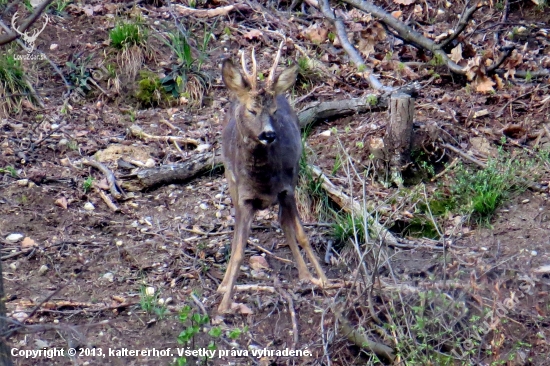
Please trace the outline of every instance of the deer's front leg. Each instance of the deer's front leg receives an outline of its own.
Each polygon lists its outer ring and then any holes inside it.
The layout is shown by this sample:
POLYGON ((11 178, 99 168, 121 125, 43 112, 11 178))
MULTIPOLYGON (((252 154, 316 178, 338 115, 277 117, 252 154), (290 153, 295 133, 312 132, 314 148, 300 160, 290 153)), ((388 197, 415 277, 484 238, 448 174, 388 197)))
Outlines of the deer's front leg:
POLYGON ((223 280, 218 289, 218 292, 225 292, 221 303, 218 308, 218 312, 222 313, 230 310, 234 291, 234 285, 239 272, 240 267, 244 258, 244 251, 249 234, 254 211, 251 205, 247 203, 241 204, 237 203, 235 206, 236 212, 236 220, 230 260, 223 280))

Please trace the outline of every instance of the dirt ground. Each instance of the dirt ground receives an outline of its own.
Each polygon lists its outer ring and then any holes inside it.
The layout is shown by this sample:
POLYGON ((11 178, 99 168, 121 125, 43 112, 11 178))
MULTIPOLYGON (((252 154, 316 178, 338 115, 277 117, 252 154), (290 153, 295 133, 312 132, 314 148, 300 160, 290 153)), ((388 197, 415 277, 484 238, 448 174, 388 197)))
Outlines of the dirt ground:
MULTIPOLYGON (((10 346, 19 350, 63 349, 64 356, 14 357, 15 365, 175 365, 179 350, 205 350, 214 339, 218 356, 203 363, 200 357, 188 357, 189 364, 238 365, 382 365, 367 352, 362 352, 339 331, 333 306, 336 301, 347 301, 346 316, 355 328, 367 327, 368 302, 384 323, 400 324, 415 316, 414 307, 422 304, 432 315, 445 308, 444 320, 455 335, 453 347, 460 355, 453 364, 550 365, 550 222, 547 173, 540 178, 544 190, 528 190, 512 197, 499 208, 488 226, 449 217, 444 239, 436 240, 407 236, 404 246, 387 248, 378 264, 375 290, 369 294, 360 286, 358 258, 349 244, 339 247, 330 264, 323 260, 332 237, 332 222, 321 221, 310 201, 298 202, 306 231, 329 279, 351 281, 352 286, 323 290, 299 282, 290 251, 277 222, 277 207, 259 213, 254 224, 238 284, 257 285, 260 289, 236 293, 235 302, 243 304, 237 314, 219 315, 216 310, 222 296, 215 291, 224 276, 233 229, 233 210, 221 168, 189 181, 160 186, 116 202, 120 210, 114 213, 101 197, 107 185, 104 175, 81 161, 112 146, 143 162, 151 158, 156 166, 184 162, 198 154, 193 148, 139 138, 129 133, 129 126, 137 124, 147 133, 160 136, 175 135, 199 140, 211 150, 219 149, 224 113, 230 105, 218 71, 221 61, 249 42, 243 38, 213 47, 203 68, 214 80, 201 109, 182 106, 140 109, 122 93, 112 99, 95 90, 80 103, 62 104, 64 85, 55 74, 41 73, 46 64, 26 62, 25 67, 44 99, 45 110, 24 109, 21 113, 0 120, 0 168, 15 167, 16 174, 0 174, 0 237, 4 283, 10 330, 22 323, 27 325, 7 337, 10 346), (193 314, 209 315, 210 320, 203 328, 220 327, 222 337, 209 336, 200 325, 198 334, 186 345, 177 340, 192 322, 181 318, 181 309, 189 305, 193 314), (255 356, 251 350, 273 350, 293 349, 306 353, 299 357, 255 356), (431 291, 449 299, 455 308, 446 307, 418 294, 431 291), (258 271, 253 264, 258 255, 266 259, 268 269, 258 271), (474 329, 483 340, 471 350, 463 342, 475 338, 474 329), (93 176, 96 187, 85 192, 82 183, 93 176), (24 239, 11 243, 9 234, 21 234, 24 239), (150 350, 150 354, 132 355, 135 350, 150 350), (74 358, 66 355, 71 347, 78 353, 74 358), (298 331, 298 343, 294 342, 294 326, 298 331), (487 317, 487 309, 500 312, 487 317)), ((523 86, 489 95, 476 95, 444 78, 439 83, 428 84, 416 99, 415 132, 429 141, 427 149, 435 149, 434 129, 451 136, 463 148, 472 146, 470 139, 480 131, 497 131, 514 122, 521 124, 525 135, 520 139, 528 148, 535 142, 526 131, 548 120, 548 108, 518 108, 510 115, 472 119, 471 112, 486 109, 495 114, 504 104, 528 91, 541 98, 548 92, 523 86)), ((344 151, 361 167, 367 167, 370 153, 364 147, 372 136, 382 136, 387 122, 387 112, 372 112, 314 124, 307 140, 310 163, 317 165, 339 185, 360 193, 361 185, 356 181, 349 184, 342 169, 333 168, 344 151)), ((75 9, 54 16, 36 44, 45 51, 55 42, 56 48, 45 53, 58 65, 64 65, 77 52, 93 56, 90 68, 99 66, 113 20, 106 8, 91 16, 75 9)), ((311 85, 322 85, 317 89, 298 86, 292 100, 303 97, 296 106, 297 111, 312 101, 364 97, 369 93, 367 82, 352 77, 335 80, 311 79, 311 85)), ((365 197, 392 212, 380 218, 399 238, 403 233, 395 223, 405 220, 415 209, 404 193, 403 204, 389 202, 396 190, 371 179, 365 197)), ((214 33, 221 40, 225 29, 246 20, 227 17, 216 24, 214 33)), ((163 45, 155 44, 149 67, 168 61, 163 45)), ((119 178, 132 172, 119 164, 117 155, 107 163, 119 178)), ((144 11, 152 22, 168 14, 163 9, 147 6, 144 11)), ((273 47, 264 47, 259 68, 267 71, 273 47)), ((396 329, 380 327, 378 337, 396 341, 396 329)), ((501 135, 487 132, 487 139, 494 143, 501 135)), ((437 183, 427 180, 426 189, 432 193, 437 183)), ((540 146, 550 146, 550 136, 540 139, 540 146)), ((441 352, 449 352, 450 346, 441 340, 441 352)), ((414 365, 399 355, 397 364, 414 365)), ((115 63, 116 56, 110 53, 104 57, 115 63)), ((448 154, 439 163, 451 163, 448 154)), ((330 59, 343 56, 332 52, 330 59)))

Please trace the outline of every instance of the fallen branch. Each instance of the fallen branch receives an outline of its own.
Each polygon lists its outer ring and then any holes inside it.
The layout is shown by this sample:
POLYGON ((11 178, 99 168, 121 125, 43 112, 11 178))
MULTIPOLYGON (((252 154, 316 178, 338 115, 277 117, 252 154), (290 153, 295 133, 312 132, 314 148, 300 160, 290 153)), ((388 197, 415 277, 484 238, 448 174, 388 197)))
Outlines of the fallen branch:
POLYGON ((292 345, 295 349, 299 340, 298 328, 296 314, 292 297, 289 293, 282 288, 279 281, 275 276, 274 283, 277 290, 282 297, 287 301, 291 318, 293 330, 293 343, 292 345))
POLYGON ((398 241, 390 232, 365 210, 361 206, 358 202, 344 193, 341 189, 336 186, 322 173, 321 169, 315 166, 310 166, 311 171, 315 177, 316 177, 321 181, 322 187, 328 194, 333 201, 345 211, 349 213, 353 213, 356 217, 366 218, 370 224, 369 228, 372 233, 383 241, 388 245, 399 245, 398 241))
POLYGON ((387 361, 393 362, 395 359, 394 350, 390 347, 382 343, 369 339, 367 335, 353 328, 346 318, 345 319, 340 310, 335 306, 333 306, 333 310, 338 321, 338 329, 342 336, 346 337, 351 342, 361 349, 366 349, 374 353, 387 361))
POLYGON ((114 204, 110 198, 104 193, 102 189, 98 188, 95 189, 105 203, 112 211, 116 212, 120 211, 120 208, 114 204))
POLYGON ((233 11, 239 11, 244 10, 249 8, 246 4, 239 4, 224 6, 216 8, 210 9, 197 9, 186 7, 182 5, 178 4, 174 4, 178 13, 183 16, 194 16, 200 18, 209 18, 219 16, 224 16, 228 14, 233 11))
POLYGON ((113 197, 118 200, 125 197, 123 191, 122 194, 118 184, 115 176, 113 172, 103 164, 97 161, 88 159, 83 159, 82 162, 85 165, 91 166, 101 171, 105 175, 109 185, 110 192, 113 197))
POLYGON ((129 129, 131 134, 139 138, 147 139, 166 142, 182 142, 186 144, 189 144, 197 146, 201 144, 198 140, 190 138, 175 136, 161 136, 151 135, 143 131, 143 129, 139 126, 135 124, 129 127, 129 129))
POLYGON ((462 33, 468 24, 471 17, 480 7, 478 3, 466 9, 463 12, 457 25, 450 36, 438 45, 439 49, 444 49, 455 39, 462 33))

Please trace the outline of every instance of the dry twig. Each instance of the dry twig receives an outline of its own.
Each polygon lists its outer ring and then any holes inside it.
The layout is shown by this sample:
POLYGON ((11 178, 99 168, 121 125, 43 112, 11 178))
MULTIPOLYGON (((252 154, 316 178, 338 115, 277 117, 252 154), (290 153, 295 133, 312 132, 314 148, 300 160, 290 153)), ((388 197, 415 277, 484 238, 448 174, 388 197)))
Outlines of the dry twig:
POLYGON ((173 142, 182 142, 186 144, 189 144, 197 146, 201 144, 198 140, 190 138, 175 136, 161 136, 151 135, 143 131, 142 127, 135 125, 131 125, 129 129, 132 135, 140 138, 154 140, 158 141, 173 142))

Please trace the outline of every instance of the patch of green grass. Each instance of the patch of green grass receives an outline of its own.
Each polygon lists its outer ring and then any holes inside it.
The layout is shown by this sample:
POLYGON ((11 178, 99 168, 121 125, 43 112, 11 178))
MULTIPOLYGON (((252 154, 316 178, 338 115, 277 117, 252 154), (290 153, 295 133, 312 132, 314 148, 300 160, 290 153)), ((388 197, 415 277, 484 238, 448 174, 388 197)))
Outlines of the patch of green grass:
POLYGON ((439 54, 434 54, 433 58, 429 61, 429 64, 436 67, 444 65, 445 63, 442 56, 439 54))
POLYGON ((498 157, 489 159, 484 169, 473 169, 460 164, 455 167, 454 171, 455 175, 453 184, 450 188, 451 194, 456 206, 463 212, 483 222, 488 223, 496 209, 514 194, 525 190, 528 181, 533 181, 538 173, 539 162, 528 156, 513 156, 500 150, 498 157))
POLYGON ((69 4, 71 4, 72 0, 55 0, 47 7, 51 7, 57 14, 60 14, 64 12, 69 4))
POLYGON ((119 22, 109 33, 109 37, 111 42, 111 46, 121 50, 136 45, 141 45, 145 41, 147 37, 147 33, 145 29, 142 25, 137 22, 119 22))
POLYGON ((366 101, 369 105, 374 106, 378 103, 378 97, 375 95, 372 94, 367 96, 366 101))
POLYGON ((18 176, 17 172, 15 168, 11 166, 7 166, 3 168, 0 168, 0 174, 10 174, 11 176, 15 178, 18 176))
POLYGON ((335 240, 339 243, 343 243, 351 239, 357 238, 358 241, 362 243, 366 238, 365 233, 366 235, 363 217, 353 216, 347 212, 342 214, 335 214, 334 222, 332 226, 332 235, 335 240))

